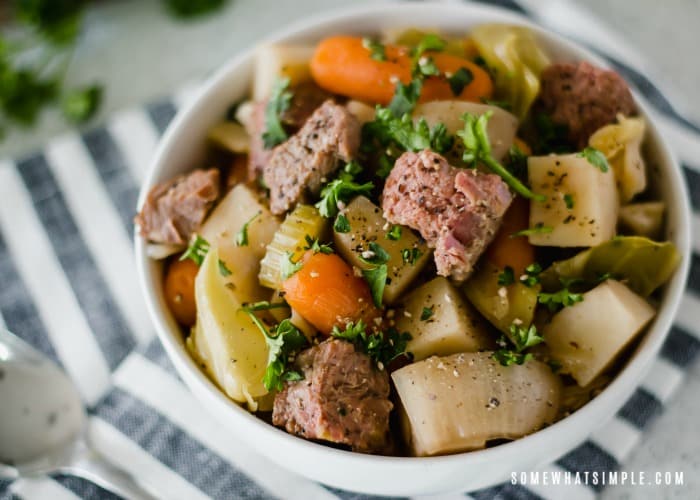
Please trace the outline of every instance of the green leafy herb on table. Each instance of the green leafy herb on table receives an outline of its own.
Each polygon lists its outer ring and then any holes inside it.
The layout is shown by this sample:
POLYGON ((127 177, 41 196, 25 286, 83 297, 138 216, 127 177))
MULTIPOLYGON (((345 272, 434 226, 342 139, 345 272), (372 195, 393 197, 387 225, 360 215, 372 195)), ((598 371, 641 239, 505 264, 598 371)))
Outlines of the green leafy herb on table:
POLYGON ((227 3, 227 0, 164 0, 164 2, 171 13, 176 17, 183 19, 193 18, 212 13, 222 7, 227 3))
POLYGON ((76 123, 81 123, 87 121, 95 114, 101 103, 103 94, 103 88, 99 85, 95 84, 84 88, 68 91, 62 100, 61 106, 64 116, 70 121, 76 123))

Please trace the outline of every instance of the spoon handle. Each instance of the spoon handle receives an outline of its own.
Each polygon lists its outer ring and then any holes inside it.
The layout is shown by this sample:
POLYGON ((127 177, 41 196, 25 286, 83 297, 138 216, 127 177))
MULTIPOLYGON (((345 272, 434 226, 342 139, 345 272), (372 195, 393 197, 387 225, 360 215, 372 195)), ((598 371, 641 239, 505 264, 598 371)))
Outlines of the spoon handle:
POLYGON ((119 495, 129 500, 158 500, 139 484, 131 474, 113 464, 96 452, 86 447, 74 457, 70 465, 64 468, 67 473, 87 479, 111 492, 119 495))

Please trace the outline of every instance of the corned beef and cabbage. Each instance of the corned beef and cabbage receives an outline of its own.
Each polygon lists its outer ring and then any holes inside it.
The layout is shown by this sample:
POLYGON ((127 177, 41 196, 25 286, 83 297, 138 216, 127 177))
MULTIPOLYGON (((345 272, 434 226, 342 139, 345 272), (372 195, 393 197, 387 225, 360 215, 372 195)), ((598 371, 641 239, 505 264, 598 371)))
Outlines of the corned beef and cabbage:
POLYGON ((227 396, 274 425, 303 438, 363 453, 427 456, 480 449, 530 434, 574 412, 601 391, 619 371, 654 315, 660 287, 670 278, 680 259, 672 243, 663 240, 665 206, 647 186, 651 159, 645 156, 645 126, 626 83, 618 74, 583 61, 554 62, 528 29, 504 25, 484 25, 461 37, 409 29, 377 37, 331 36, 312 46, 264 46, 258 50, 251 96, 221 113, 227 117, 209 131, 210 155, 205 165, 153 188, 135 220, 153 258, 164 259, 164 298, 182 330, 192 357, 227 396))

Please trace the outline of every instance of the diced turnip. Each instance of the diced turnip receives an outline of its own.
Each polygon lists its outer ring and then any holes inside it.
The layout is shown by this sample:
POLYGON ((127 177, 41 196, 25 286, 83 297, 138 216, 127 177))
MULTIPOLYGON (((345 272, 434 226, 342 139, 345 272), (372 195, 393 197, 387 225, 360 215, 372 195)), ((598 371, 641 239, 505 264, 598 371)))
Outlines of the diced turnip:
POLYGON ((290 87, 311 80, 309 63, 314 51, 314 47, 305 45, 264 45, 257 48, 255 58, 255 68, 253 86, 253 99, 258 102, 268 98, 275 82, 279 78, 289 78, 290 87))

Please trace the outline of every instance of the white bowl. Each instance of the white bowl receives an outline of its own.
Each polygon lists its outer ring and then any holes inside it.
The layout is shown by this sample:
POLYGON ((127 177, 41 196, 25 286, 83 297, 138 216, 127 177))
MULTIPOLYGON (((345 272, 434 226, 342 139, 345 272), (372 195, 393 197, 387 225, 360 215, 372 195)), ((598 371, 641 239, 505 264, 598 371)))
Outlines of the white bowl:
MULTIPOLYGON (((682 294, 689 265, 690 240, 688 196, 679 166, 643 104, 638 102, 641 114, 647 117, 649 151, 654 159, 656 179, 651 183, 668 206, 668 236, 684 256, 681 265, 665 289, 657 316, 626 366, 600 395, 569 417, 525 438, 485 450, 439 457, 419 458, 373 456, 339 450, 297 438, 260 420, 230 400, 206 377, 187 353, 181 332, 165 304, 162 289, 162 266, 147 257, 142 239, 136 237, 136 252, 141 285, 150 314, 162 343, 181 377, 205 407, 220 420, 223 428, 281 466, 331 486, 372 494, 395 495, 412 495, 473 490, 489 486, 506 479, 511 471, 526 471, 555 460, 585 440, 594 430, 613 416, 636 388, 665 339, 682 294)), ((365 6, 321 15, 276 34, 269 41, 292 42, 313 42, 324 36, 341 33, 371 34, 390 27, 422 27, 462 33, 479 24, 497 22, 527 25, 536 32, 555 60, 588 60, 605 67, 604 61, 577 45, 531 24, 525 18, 500 9, 481 5, 402 3, 365 6)), ((141 193, 139 207, 152 185, 199 166, 204 155, 207 129, 223 117, 230 104, 246 95, 250 87, 253 63, 252 51, 248 50, 233 58, 207 82, 195 100, 173 120, 160 144, 141 193)))

